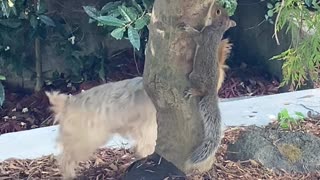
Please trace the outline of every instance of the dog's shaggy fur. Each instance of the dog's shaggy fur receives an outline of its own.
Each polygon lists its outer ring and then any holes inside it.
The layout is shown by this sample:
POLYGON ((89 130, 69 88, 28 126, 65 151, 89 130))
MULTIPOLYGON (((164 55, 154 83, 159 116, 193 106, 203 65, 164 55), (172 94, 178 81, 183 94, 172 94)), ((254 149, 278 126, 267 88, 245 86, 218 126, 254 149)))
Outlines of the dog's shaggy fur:
POLYGON ((135 151, 138 157, 144 157, 152 153, 155 146, 157 133, 156 114, 156 109, 144 90, 143 85, 142 77, 130 79, 98 86, 81 93, 74 96, 69 96, 64 94, 60 94, 56 92, 46 93, 52 105, 52 109, 55 114, 55 121, 58 121, 60 125, 59 130, 58 143, 62 151, 58 159, 60 168, 65 179, 76 177, 74 169, 79 161, 86 160, 98 148, 103 145, 115 134, 119 134, 123 137, 127 138, 134 139, 136 143, 135 151))
MULTIPOLYGON (((136 78, 104 84, 90 89, 74 96, 70 96, 56 92, 46 92, 52 106, 51 108, 55 116, 55 122, 59 122, 59 133, 57 141, 61 149, 61 153, 58 158, 60 169, 64 179, 70 179, 75 177, 75 169, 78 162, 86 160, 97 149, 108 141, 115 134, 119 134, 123 137, 135 140, 134 150, 137 157, 144 157, 154 152, 157 136, 156 110, 151 100, 148 96, 144 89, 142 76, 136 78)), ((218 82, 218 91, 224 79, 225 61, 230 51, 231 45, 226 39, 220 44, 219 63, 220 76, 218 82)))

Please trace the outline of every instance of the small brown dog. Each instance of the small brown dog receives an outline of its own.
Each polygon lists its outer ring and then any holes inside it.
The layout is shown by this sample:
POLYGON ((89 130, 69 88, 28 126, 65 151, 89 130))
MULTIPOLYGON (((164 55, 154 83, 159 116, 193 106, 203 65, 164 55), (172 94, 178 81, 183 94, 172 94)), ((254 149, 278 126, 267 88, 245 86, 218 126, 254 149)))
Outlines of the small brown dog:
MULTIPOLYGON (((56 92, 46 92, 52 107, 55 117, 55 122, 59 122, 59 133, 57 141, 62 153, 58 157, 59 166, 64 179, 70 179, 75 177, 75 169, 79 161, 87 160, 94 151, 106 143, 113 135, 118 134, 125 138, 133 139, 135 141, 134 150, 137 157, 145 157, 153 152, 156 144, 157 134, 156 109, 144 89, 142 76, 121 81, 108 83, 94 87, 88 90, 74 96, 70 96, 56 92)), ((225 72, 225 62, 231 49, 231 45, 227 39, 220 42, 219 55, 219 72, 218 91, 223 83, 225 72)))
POLYGON ((74 96, 69 96, 64 94, 60 94, 56 92, 46 93, 52 106, 52 109, 55 115, 55 121, 60 123, 59 129, 58 144, 62 151, 58 158, 58 162, 63 176, 66 179, 75 178, 75 173, 74 169, 79 161, 87 160, 92 153, 101 146, 105 144, 114 134, 119 134, 123 137, 135 140, 136 144, 135 151, 138 157, 144 157, 152 153, 154 149, 157 135, 156 112, 155 107, 144 90, 143 85, 142 77, 136 77, 136 78, 124 80, 119 82, 109 83, 95 87, 74 96))

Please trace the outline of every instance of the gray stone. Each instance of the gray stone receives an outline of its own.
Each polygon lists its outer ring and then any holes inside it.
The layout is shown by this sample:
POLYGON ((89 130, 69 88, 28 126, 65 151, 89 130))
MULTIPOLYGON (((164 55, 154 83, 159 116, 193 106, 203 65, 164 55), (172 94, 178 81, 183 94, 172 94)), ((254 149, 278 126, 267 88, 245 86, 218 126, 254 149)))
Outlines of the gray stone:
POLYGON ((310 134, 299 132, 286 132, 275 130, 261 128, 254 126, 250 126, 247 130, 241 134, 239 138, 234 144, 230 144, 227 149, 227 159, 234 161, 243 161, 251 159, 261 163, 266 167, 276 171, 282 169, 288 172, 298 172, 303 173, 319 171, 320 169, 320 138, 310 134))

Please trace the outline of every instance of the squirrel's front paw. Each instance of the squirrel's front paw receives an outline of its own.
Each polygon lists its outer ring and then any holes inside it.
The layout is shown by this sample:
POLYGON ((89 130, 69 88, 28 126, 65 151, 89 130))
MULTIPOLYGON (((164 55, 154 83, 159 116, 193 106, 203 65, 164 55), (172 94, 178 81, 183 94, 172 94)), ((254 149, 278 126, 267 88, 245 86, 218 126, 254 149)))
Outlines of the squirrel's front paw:
POLYGON ((178 29, 179 29, 183 31, 185 31, 191 33, 198 33, 200 32, 196 29, 187 24, 183 23, 180 23, 177 25, 178 29))
POLYGON ((183 30, 188 32, 192 32, 196 31, 194 28, 189 25, 186 25, 182 27, 183 30))
POLYGON ((185 30, 185 28, 186 24, 182 22, 179 23, 175 26, 180 30, 185 30))
POLYGON ((183 30, 189 33, 191 33, 195 35, 199 33, 199 31, 198 30, 194 28, 189 25, 185 25, 183 28, 183 30))
POLYGON ((192 90, 190 89, 188 89, 184 91, 184 98, 189 99, 192 97, 192 90))

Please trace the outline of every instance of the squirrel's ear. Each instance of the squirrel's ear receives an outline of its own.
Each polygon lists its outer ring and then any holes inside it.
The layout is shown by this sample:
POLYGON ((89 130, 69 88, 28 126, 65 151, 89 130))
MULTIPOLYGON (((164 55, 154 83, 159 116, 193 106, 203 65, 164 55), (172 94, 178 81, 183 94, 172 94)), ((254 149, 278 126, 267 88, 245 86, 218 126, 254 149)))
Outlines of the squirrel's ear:
POLYGON ((229 22, 229 28, 234 27, 237 25, 235 21, 231 20, 229 22))
POLYGON ((45 93, 47 96, 51 105, 52 105, 52 108, 51 109, 56 113, 60 112, 64 109, 67 98, 68 100, 68 95, 64 94, 60 94, 58 91, 54 91, 52 92, 45 92, 45 93))

